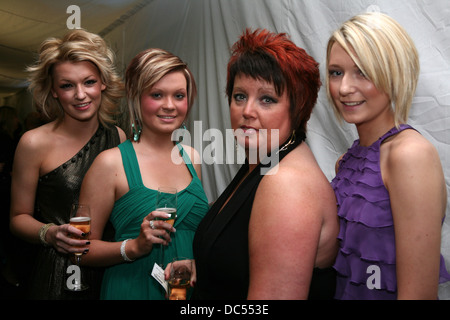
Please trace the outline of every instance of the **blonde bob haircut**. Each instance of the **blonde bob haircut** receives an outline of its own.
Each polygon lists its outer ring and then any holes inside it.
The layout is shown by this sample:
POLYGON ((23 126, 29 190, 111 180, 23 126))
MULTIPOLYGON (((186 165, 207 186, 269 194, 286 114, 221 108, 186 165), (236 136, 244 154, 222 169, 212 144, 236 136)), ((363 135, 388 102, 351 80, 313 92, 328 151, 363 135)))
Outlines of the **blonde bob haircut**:
POLYGON ((48 38, 41 45, 38 52, 39 54, 38 60, 35 65, 27 67, 27 71, 30 73, 29 80, 30 84, 28 89, 31 91, 38 110, 42 110, 43 114, 50 120, 56 120, 61 121, 64 116, 64 112, 58 100, 52 96, 51 91, 53 83, 53 70, 55 65, 62 62, 75 62, 88 61, 94 64, 98 68, 102 83, 107 87, 102 92, 102 97, 98 115, 99 120, 103 125, 115 123, 113 119, 118 107, 118 102, 123 96, 124 87, 121 79, 116 71, 115 64, 115 56, 113 52, 107 45, 105 41, 99 36, 81 29, 77 29, 69 32, 61 39, 55 38, 48 38))
POLYGON ((165 50, 157 48, 150 48, 139 53, 132 59, 126 71, 125 79, 126 97, 129 110, 131 125, 137 130, 142 129, 141 98, 142 94, 149 90, 160 80, 166 75, 172 72, 180 71, 185 75, 187 86, 187 91, 188 109, 187 114, 189 114, 197 94, 197 89, 194 77, 187 65, 180 58, 165 50))
POLYGON ((335 43, 339 44, 349 55, 367 79, 373 82, 378 90, 387 94, 390 99, 394 114, 396 126, 407 121, 409 112, 416 89, 420 71, 418 52, 412 40, 405 30, 392 18, 382 13, 372 12, 355 16, 342 24, 340 28, 332 34, 328 42, 326 64, 326 85, 328 98, 333 107, 338 119, 343 119, 332 99, 329 88, 329 72, 328 68, 331 49, 335 43))

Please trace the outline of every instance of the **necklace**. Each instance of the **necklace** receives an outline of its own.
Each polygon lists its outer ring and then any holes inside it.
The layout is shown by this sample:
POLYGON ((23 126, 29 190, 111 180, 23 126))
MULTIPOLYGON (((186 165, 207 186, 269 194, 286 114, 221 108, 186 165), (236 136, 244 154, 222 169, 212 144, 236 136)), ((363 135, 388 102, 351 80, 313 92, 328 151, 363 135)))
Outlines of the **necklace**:
POLYGON ((281 147, 276 153, 277 154, 282 151, 284 151, 291 145, 295 143, 296 139, 295 131, 294 129, 291 135, 290 140, 281 147))

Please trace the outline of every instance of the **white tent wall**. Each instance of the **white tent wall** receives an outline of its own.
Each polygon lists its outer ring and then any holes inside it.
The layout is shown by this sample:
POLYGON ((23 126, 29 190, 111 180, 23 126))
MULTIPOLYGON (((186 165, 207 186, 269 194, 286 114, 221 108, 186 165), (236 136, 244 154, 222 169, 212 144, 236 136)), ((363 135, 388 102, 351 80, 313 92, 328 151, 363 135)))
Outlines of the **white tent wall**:
MULTIPOLYGON (((380 11, 393 17, 402 24, 414 40, 420 54, 421 74, 409 121, 418 130, 435 145, 440 155, 446 179, 447 189, 450 196, 450 80, 450 0, 371 0, 198 0, 150 0, 146 1, 135 1, 127 8, 129 15, 117 20, 106 29, 97 30, 83 24, 83 16, 92 15, 88 8, 97 1, 56 1, 61 8, 66 3, 66 7, 72 4, 81 6, 81 26, 93 32, 101 33, 116 51, 120 70, 124 70, 131 59, 139 52, 150 47, 159 47, 170 51, 185 60, 194 74, 198 85, 198 97, 186 125, 191 132, 192 142, 202 154, 209 152, 208 146, 215 137, 208 136, 208 129, 217 129, 223 133, 230 128, 227 99, 225 95, 226 67, 229 56, 229 49, 245 28, 264 28, 277 32, 287 32, 296 44, 303 48, 319 62, 323 83, 326 44, 331 33, 343 22, 354 15, 367 11, 380 11)), ((322 86, 317 104, 308 125, 307 142, 313 151, 319 164, 329 180, 333 179, 335 161, 351 144, 356 137, 356 132, 353 126, 337 123, 322 86)), ((202 166, 202 181, 209 200, 214 201, 236 173, 239 165, 225 163, 224 156, 216 158, 216 163, 211 164, 204 162, 202 166)), ((446 217, 442 234, 442 252, 450 271, 450 217, 446 217)), ((450 285, 440 287, 440 299, 450 299, 450 285)), ((68 16, 64 9, 61 14, 65 21, 68 16)), ((447 216, 450 215, 450 200, 447 206, 447 216)))

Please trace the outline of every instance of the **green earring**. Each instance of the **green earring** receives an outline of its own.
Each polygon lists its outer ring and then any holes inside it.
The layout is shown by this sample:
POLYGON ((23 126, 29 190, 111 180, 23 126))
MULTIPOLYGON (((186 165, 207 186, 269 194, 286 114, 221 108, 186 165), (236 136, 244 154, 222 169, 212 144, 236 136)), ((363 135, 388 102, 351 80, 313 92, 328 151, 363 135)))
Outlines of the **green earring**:
MULTIPOLYGON (((187 128, 185 122, 183 122, 179 129, 184 130, 188 131, 187 130, 187 128)), ((183 143, 183 135, 181 135, 179 139, 180 144, 182 141, 183 143)))
POLYGON ((134 122, 132 125, 133 139, 136 143, 139 140, 141 132, 141 128, 136 128, 137 127, 139 126, 135 126, 134 122))

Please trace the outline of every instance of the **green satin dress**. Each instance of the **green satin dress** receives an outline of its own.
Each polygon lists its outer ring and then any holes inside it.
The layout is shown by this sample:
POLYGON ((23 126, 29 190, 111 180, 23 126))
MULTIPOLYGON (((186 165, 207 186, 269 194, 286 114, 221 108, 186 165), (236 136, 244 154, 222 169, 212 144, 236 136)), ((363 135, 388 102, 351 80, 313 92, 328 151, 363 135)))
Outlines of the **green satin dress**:
MULTIPOLYGON (((123 163, 130 190, 115 203, 110 219, 115 229, 115 241, 138 238, 142 221, 149 213, 155 209, 157 190, 148 189, 143 184, 136 155, 131 141, 127 140, 119 146, 122 156, 123 163)), ((132 262, 126 262, 107 268, 102 282, 101 299, 124 300, 158 300, 165 299, 165 291, 161 286, 149 273, 157 260, 159 251, 157 244, 150 253, 132 262)), ((171 234, 172 240, 169 245, 164 248, 164 264, 171 262, 174 257, 179 256, 193 258, 192 243, 197 227, 209 208, 207 198, 201 183, 191 162, 181 145, 177 144, 184 161, 192 176, 192 180, 188 187, 178 193, 177 206, 177 217, 174 225, 176 232, 171 234)))

